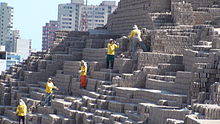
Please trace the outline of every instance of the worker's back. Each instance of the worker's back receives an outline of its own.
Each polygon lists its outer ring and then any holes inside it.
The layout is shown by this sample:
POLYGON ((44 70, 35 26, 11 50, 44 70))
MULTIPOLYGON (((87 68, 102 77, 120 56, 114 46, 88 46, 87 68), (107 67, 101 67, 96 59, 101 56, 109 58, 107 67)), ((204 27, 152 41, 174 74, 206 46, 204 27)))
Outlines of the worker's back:
POLYGON ((26 116, 27 112, 27 106, 24 104, 20 104, 22 105, 18 105, 16 112, 18 116, 26 116))
POLYGON ((138 29, 134 29, 134 31, 133 29, 128 37, 131 39, 134 38, 138 38, 140 42, 141 40, 142 42, 141 37, 141 31, 138 29))

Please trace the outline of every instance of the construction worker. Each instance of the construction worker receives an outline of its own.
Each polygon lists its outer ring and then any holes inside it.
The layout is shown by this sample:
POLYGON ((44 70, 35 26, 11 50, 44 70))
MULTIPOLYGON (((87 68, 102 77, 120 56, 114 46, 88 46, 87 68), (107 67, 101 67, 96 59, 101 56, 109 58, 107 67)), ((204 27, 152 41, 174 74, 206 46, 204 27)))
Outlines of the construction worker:
POLYGON ((27 107, 25 103, 21 98, 19 101, 19 105, 17 106, 16 113, 18 116, 19 124, 21 124, 21 120, 23 123, 24 124, 25 124, 26 120, 25 118, 26 118, 27 111, 27 107))
POLYGON ((53 89, 60 90, 55 86, 54 85, 51 78, 48 78, 48 80, 46 84, 46 88, 45 92, 46 90, 46 95, 44 105, 44 107, 52 105, 51 104, 52 97, 53 91, 53 89))
POLYGON ((115 41, 112 39, 110 39, 108 44, 107 45, 107 51, 106 64, 106 68, 109 68, 109 63, 111 63, 111 69, 113 69, 115 54, 115 49, 118 48, 119 48, 119 43, 115 41))
POLYGON ((87 64, 83 59, 81 62, 80 71, 79 69, 80 77, 80 88, 86 89, 87 83, 87 64))
POLYGON ((142 40, 141 37, 141 32, 138 28, 137 25, 134 25, 133 29, 130 33, 128 37, 130 40, 131 38, 132 43, 131 41, 131 56, 132 58, 136 58, 136 56, 135 53, 136 55, 137 45, 138 45, 142 48, 144 52, 147 52, 148 51, 146 46, 142 40))

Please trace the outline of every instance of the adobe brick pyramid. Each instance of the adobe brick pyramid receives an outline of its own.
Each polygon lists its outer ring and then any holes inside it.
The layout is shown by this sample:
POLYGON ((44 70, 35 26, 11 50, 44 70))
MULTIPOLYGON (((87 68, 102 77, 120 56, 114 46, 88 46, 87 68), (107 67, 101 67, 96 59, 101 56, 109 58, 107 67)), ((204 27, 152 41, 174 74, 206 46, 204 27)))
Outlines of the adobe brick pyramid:
MULTIPOLYGON (((219 95, 220 91, 220 83, 218 83, 220 76, 220 37, 216 32, 219 26, 216 22, 218 19, 220 8, 218 8, 219 2, 212 0, 205 0, 198 2, 191 3, 179 1, 172 1, 165 4, 159 0, 149 1, 150 6, 161 5, 167 5, 169 12, 149 9, 146 3, 144 11, 151 21, 152 28, 143 27, 142 32, 142 37, 145 43, 150 46, 151 52, 144 52, 137 50, 138 60, 128 59, 129 40, 121 38, 123 32, 128 32, 127 26, 131 25, 135 22, 128 22, 123 30, 116 28, 124 19, 122 15, 126 14, 125 10, 129 7, 136 7, 142 12, 139 8, 147 1, 143 0, 121 0, 119 7, 111 17, 108 23, 108 29, 118 34, 116 35, 92 34, 88 32, 72 32, 62 31, 56 32, 56 37, 54 48, 47 52, 42 52, 32 53, 26 61, 12 67, 1 75, 0 86, 0 124, 18 124, 15 110, 17 105, 17 101, 22 98, 28 106, 29 112, 27 116, 27 120, 28 124, 211 124, 220 124, 220 99, 219 95), (114 38, 119 42, 121 47, 117 51, 114 70, 105 69, 106 44, 109 38, 114 38), (45 93, 45 86, 46 82, 49 77, 53 78, 55 84, 60 90, 55 92, 54 98, 52 101, 52 106, 44 107, 38 105, 44 101, 45 93), (88 84, 86 89, 79 89, 79 77, 78 70, 82 59, 88 62, 89 67, 88 78, 88 84), (116 19, 119 24, 115 23, 116 27, 111 27, 116 19), (118 56, 123 53, 125 57, 118 56)), ((135 21, 141 22, 140 17, 135 21)))

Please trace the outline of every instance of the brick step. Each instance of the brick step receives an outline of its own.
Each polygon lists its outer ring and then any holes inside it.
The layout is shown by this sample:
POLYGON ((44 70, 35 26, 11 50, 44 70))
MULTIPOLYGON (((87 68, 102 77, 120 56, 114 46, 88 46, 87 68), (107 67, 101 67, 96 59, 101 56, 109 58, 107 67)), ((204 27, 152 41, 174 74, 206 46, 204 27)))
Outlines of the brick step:
POLYGON ((97 89, 97 93, 99 93, 103 95, 115 96, 115 91, 110 90, 106 90, 99 88, 97 89))
POLYGON ((56 114, 63 115, 64 117, 65 113, 64 108, 67 108, 71 106, 72 104, 72 102, 63 101, 65 100, 63 99, 54 99, 53 101, 52 99, 51 105, 53 109, 56 109, 54 110, 58 113, 56 114))
POLYGON ((63 73, 66 74, 75 75, 75 76, 79 75, 78 70, 79 72, 80 65, 80 61, 65 61, 64 64, 63 69, 63 73))
POLYGON ((220 106, 216 104, 217 105, 213 104, 193 104, 192 108, 193 112, 197 112, 198 113, 202 116, 204 116, 204 117, 200 119, 220 119, 220 117, 217 115, 220 115, 220 106))
POLYGON ((158 66, 144 66, 143 68, 144 72, 148 72, 148 74, 155 74, 153 75, 159 74, 159 71, 158 66))
POLYGON ((184 69, 184 65, 182 64, 178 64, 164 63, 158 63, 159 74, 163 75, 168 72, 172 72, 183 71, 184 69))
POLYGON ((155 17, 160 16, 171 16, 171 13, 165 13, 162 12, 158 13, 149 13, 149 15, 154 17, 157 16, 155 17))
POLYGON ((17 118, 16 110, 6 110, 4 114, 4 116, 14 121, 15 121, 19 118, 17 118))
POLYGON ((88 81, 87 86, 86 90, 87 88, 87 90, 95 92, 95 91, 103 85, 111 85, 112 83, 112 82, 104 80, 102 80, 91 78, 89 77, 87 81, 88 81))
POLYGON ((162 75, 158 75, 148 74, 147 77, 149 79, 153 79, 165 81, 170 81, 175 82, 176 76, 172 76, 162 75))
POLYGON ((18 81, 18 86, 26 86, 28 84, 24 81, 18 81))
POLYGON ((114 96, 104 95, 99 94, 99 93, 86 90, 82 90, 80 91, 82 96, 89 96, 89 97, 97 99, 110 100, 114 99, 114 96))
POLYGON ((53 54, 52 56, 52 60, 55 61, 59 62, 70 61, 75 61, 73 60, 77 59, 77 57, 73 55, 67 54, 53 54))
POLYGON ((147 113, 142 114, 138 114, 138 113, 132 111, 128 111, 126 114, 128 117, 127 121, 128 120, 132 120, 132 122, 138 122, 138 124, 141 123, 145 124, 143 123, 145 122, 146 123, 149 118, 147 114, 147 113))
POLYGON ((132 111, 137 111, 137 106, 139 105, 135 104, 132 104, 120 102, 111 100, 95 99, 87 96, 83 96, 82 100, 81 101, 79 100, 72 102, 75 104, 72 104, 72 108, 75 109, 79 110, 80 108, 84 107, 88 108, 89 113, 90 112, 94 112, 94 110, 99 109, 108 110, 112 112, 117 112, 124 113, 126 109, 128 112, 129 110, 132 111), (95 109, 93 110, 90 109, 95 109))
POLYGON ((39 87, 40 86, 39 83, 31 83, 27 84, 27 87, 39 87))
POLYGON ((158 28, 166 26, 176 26, 176 24, 171 22, 169 22, 166 20, 156 20, 158 21, 154 21, 154 25, 157 29, 158 28))
POLYGON ((68 102, 72 102, 76 100, 80 99, 82 98, 70 96, 67 96, 63 99, 68 102))
POLYGON ((15 106, 0 106, 0 115, 4 115, 5 111, 8 110, 15 110, 16 109, 15 106))
POLYGON ((97 48, 99 49, 95 48, 84 48, 83 51, 83 60, 88 61, 105 61, 105 58, 107 49, 105 48, 97 48))
POLYGON ((96 109, 94 113, 94 115, 100 116, 108 118, 110 118, 110 117, 113 112, 106 110, 100 109, 96 109))
MULTIPOLYGON (((6 116, 0 116, 0 123, 3 124, 19 124, 17 120, 12 119, 11 119, 6 116)), ((17 119, 17 117, 15 118, 17 119)))
POLYGON ((48 82, 38 82, 40 88, 45 88, 46 87, 46 83, 48 82))
POLYGON ((17 96, 16 99, 18 100, 22 98, 23 97, 30 97, 30 94, 29 93, 25 93, 17 92, 17 96))
POLYGON ((187 95, 183 95, 174 93, 168 91, 160 90, 147 89, 135 88, 121 87, 117 87, 115 88, 116 94, 116 96, 121 96, 123 97, 126 93, 130 95, 126 97, 128 98, 137 99, 145 100, 150 102, 157 103, 161 100, 165 100, 172 101, 178 106, 180 106, 185 103, 186 103, 187 97, 187 95))
POLYGON ((97 88, 96 92, 102 94, 100 95, 104 95, 115 96, 115 91, 113 91, 113 88, 117 86, 115 85, 101 85, 99 86, 101 87, 97 88))
POLYGON ((91 78, 102 80, 110 81, 113 77, 122 75, 118 73, 115 73, 105 72, 97 71, 93 71, 95 72, 91 73, 91 78))
POLYGON ((163 76, 161 81, 159 78, 157 79, 148 78, 146 79, 145 88, 149 89, 162 90, 169 91, 175 93, 183 94, 187 94, 189 86, 190 85, 185 84, 177 83, 174 81, 172 81, 176 79, 172 78, 163 79, 163 76))
POLYGON ((46 93, 36 92, 37 91, 34 91, 30 92, 30 98, 37 100, 40 100, 41 101, 45 99, 46 93))
POLYGON ((75 122, 75 120, 74 119, 70 119, 60 115, 53 114, 49 114, 49 115, 42 116, 41 123, 42 124, 74 124, 75 122))
MULTIPOLYGON (((114 67, 114 69, 119 71, 119 73, 132 73, 134 70, 135 65, 135 63, 136 65, 135 60, 127 58, 120 58, 115 58, 114 67)), ((127 57, 129 56, 129 53, 122 53, 127 57)))
POLYGON ((165 72, 164 76, 165 75, 170 76, 176 76, 177 72, 165 72))
POLYGON ((45 86, 44 88, 40 87, 30 87, 29 90, 30 92, 37 91, 35 92, 45 93, 45 86))
POLYGON ((51 114, 55 114, 56 112, 56 110, 51 106, 42 107, 44 106, 38 106, 37 109, 36 113, 37 112, 39 114, 47 114, 45 115, 51 114))
POLYGON ((158 64, 162 63, 177 64, 182 64, 183 60, 183 56, 182 55, 174 54, 163 53, 153 52, 141 52, 139 55, 138 65, 138 69, 141 69, 141 67, 148 66, 158 66, 158 64))
POLYGON ((101 68, 100 71, 101 72, 114 73, 119 73, 119 70, 111 69, 101 68))
POLYGON ((166 106, 152 106, 150 109, 149 117, 148 122, 150 124, 162 124, 167 121, 167 119, 171 118, 172 119, 181 120, 185 120, 186 115, 189 115, 191 112, 191 110, 178 108, 174 107, 166 106), (159 117, 160 119, 157 118, 159 117))
POLYGON ((219 124, 220 122, 220 120, 216 120, 202 119, 197 118, 197 115, 188 115, 186 119, 185 120, 186 123, 190 123, 201 124, 219 124))

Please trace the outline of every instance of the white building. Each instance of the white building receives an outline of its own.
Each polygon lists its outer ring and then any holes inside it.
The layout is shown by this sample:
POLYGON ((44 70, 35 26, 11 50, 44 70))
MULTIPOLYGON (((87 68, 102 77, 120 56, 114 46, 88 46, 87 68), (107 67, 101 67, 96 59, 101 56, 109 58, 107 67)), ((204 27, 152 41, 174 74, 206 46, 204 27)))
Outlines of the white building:
POLYGON ((31 53, 31 40, 27 39, 18 39, 17 42, 16 49, 16 53, 21 56, 21 60, 27 59, 28 57, 31 53))
POLYGON ((7 5, 9 4, 6 3, 0 3, 0 45, 2 45, 6 46, 6 50, 7 52, 7 47, 10 46, 10 43, 12 39, 12 32, 11 30, 13 26, 13 8, 7 5))
POLYGON ((6 60, 7 56, 6 55, 5 46, 1 46, 0 44, 0 76, 3 70, 4 72, 6 69, 6 60))
POLYGON ((82 25, 84 20, 83 20, 83 16, 87 15, 88 16, 84 17, 85 18, 87 22, 85 23, 87 23, 86 27, 87 25, 87 30, 91 29, 95 29, 97 27, 103 27, 106 23, 107 25, 108 15, 110 14, 117 8, 116 3, 116 1, 104 1, 98 6, 94 5, 82 6, 81 9, 80 19, 81 29, 83 29, 83 25, 82 25))
POLYGON ((8 47, 9 51, 7 52, 16 52, 17 40, 22 38, 20 36, 20 31, 18 30, 12 30, 12 42, 10 44, 9 49, 8 47))
POLYGON ((58 16, 59 30, 71 31, 76 30, 76 32, 79 28, 79 20, 80 14, 79 16, 80 7, 83 6, 84 2, 84 0, 72 0, 72 2, 70 3, 63 4, 59 4, 58 9, 58 16))
POLYGON ((84 3, 84 0, 72 0, 71 3, 64 4, 60 4, 58 8, 58 14, 59 30, 74 31, 86 31, 90 29, 93 29, 97 27, 102 27, 107 23, 108 15, 114 11, 117 7, 116 5, 116 1, 104 1, 99 5, 90 5, 86 6, 84 3))

